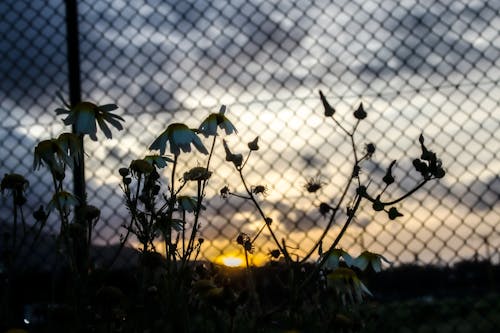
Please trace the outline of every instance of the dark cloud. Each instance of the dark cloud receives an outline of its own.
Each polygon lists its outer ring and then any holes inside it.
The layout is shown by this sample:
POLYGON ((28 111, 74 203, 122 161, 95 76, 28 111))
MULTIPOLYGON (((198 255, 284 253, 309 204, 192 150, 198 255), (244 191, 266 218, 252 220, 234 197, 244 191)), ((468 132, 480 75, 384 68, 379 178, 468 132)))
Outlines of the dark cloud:
POLYGON ((456 200, 472 210, 488 211, 500 206, 500 175, 495 175, 485 179, 475 179, 467 183, 458 184, 449 190, 450 194, 454 196, 456 200))
MULTIPOLYGON (((381 23, 380 30, 387 32, 388 38, 375 50, 364 50, 368 61, 358 69, 361 76, 390 77, 406 72, 427 76, 432 73, 434 78, 438 77, 445 78, 455 73, 463 74, 473 67, 477 67, 484 71, 493 64, 495 60, 500 54, 500 50, 490 43, 486 48, 476 46, 473 40, 463 38, 466 32, 478 34, 478 38, 489 24, 489 20, 492 16, 497 15, 500 8, 500 4, 493 4, 485 2, 477 5, 461 5, 452 6, 450 1, 445 7, 436 6, 433 11, 422 7, 418 2, 408 8, 401 4, 389 12, 379 11, 380 16, 374 15, 381 23)), ((432 83, 437 85, 441 81, 432 83)))

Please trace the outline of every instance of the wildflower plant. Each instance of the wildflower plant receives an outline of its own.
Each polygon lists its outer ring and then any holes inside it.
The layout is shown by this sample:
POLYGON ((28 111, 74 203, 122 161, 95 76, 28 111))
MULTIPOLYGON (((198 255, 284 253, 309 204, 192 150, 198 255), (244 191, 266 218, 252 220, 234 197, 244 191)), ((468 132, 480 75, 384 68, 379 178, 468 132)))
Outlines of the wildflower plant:
MULTIPOLYGON (((358 151, 358 145, 356 135, 360 123, 368 117, 368 113, 361 102, 352 114, 355 120, 353 127, 348 129, 335 118, 336 112, 320 90, 319 94, 324 111, 324 116, 329 120, 348 137, 352 148, 352 170, 340 194, 335 193, 330 196, 331 199, 321 202, 318 207, 320 212, 328 221, 320 236, 302 258, 292 259, 288 249, 286 237, 280 239, 273 228, 272 221, 264 211, 261 204, 255 197, 257 185, 248 184, 244 170, 252 152, 259 150, 257 139, 249 143, 246 155, 233 152, 224 141, 227 162, 232 162, 239 176, 245 193, 232 192, 227 185, 220 192, 225 199, 231 196, 250 201, 255 207, 262 220, 262 226, 253 236, 245 234, 238 235, 238 242, 243 248, 245 255, 251 254, 256 241, 264 229, 268 231, 274 241, 276 248, 273 253, 273 258, 282 257, 288 268, 289 272, 287 284, 289 292, 289 300, 283 304, 283 312, 290 314, 297 313, 297 307, 306 290, 310 292, 312 286, 316 285, 321 277, 329 282, 323 285, 327 289, 334 288, 337 293, 342 292, 344 302, 346 294, 351 301, 360 301, 365 294, 370 295, 369 291, 359 279, 356 272, 363 271, 370 267, 375 273, 381 270, 382 261, 389 262, 383 256, 366 250, 355 259, 349 253, 339 248, 339 243, 351 223, 356 217, 363 202, 368 202, 375 212, 385 212, 390 221, 403 216, 396 206, 430 181, 444 177, 445 173, 442 163, 435 153, 425 146, 423 134, 418 139, 422 152, 420 158, 413 159, 413 165, 422 178, 415 186, 397 198, 385 199, 389 189, 396 181, 393 170, 396 166, 396 160, 390 163, 382 180, 384 187, 379 191, 372 191, 369 187, 371 176, 363 177, 361 172, 364 162, 371 159, 376 150, 375 144, 371 142, 365 143, 363 152, 358 151), (333 224, 338 224, 342 226, 327 249, 323 252, 323 247, 326 237, 330 235, 333 224), (308 274, 301 274, 302 268, 317 251, 318 255, 315 265, 308 274), (340 212, 345 211, 345 216, 340 212)), ((308 180, 303 189, 308 193, 316 193, 323 190, 325 184, 319 176, 308 180)))
POLYGON ((123 129, 121 122, 123 118, 110 112, 119 108, 113 104, 99 105, 86 101, 81 102, 71 107, 60 95, 64 108, 57 108, 54 112, 58 115, 66 115, 62 123, 73 126, 73 132, 64 132, 57 137, 39 141, 34 150, 33 170, 38 170, 43 167, 47 169, 52 177, 53 189, 53 195, 46 208, 49 214, 53 211, 58 213, 60 225, 60 229, 58 238, 71 270, 77 275, 85 274, 88 268, 88 251, 90 244, 92 229, 100 215, 99 208, 87 205, 85 197, 77 197, 65 187, 66 172, 82 165, 85 154, 84 147, 81 143, 87 134, 93 141, 97 141, 97 124, 107 138, 113 138, 108 123, 119 130, 123 129), (82 252, 86 253, 83 258, 77 259, 75 253, 82 252), (77 244, 85 244, 83 249, 76 249, 77 244), (88 221, 92 221, 89 226, 88 221))
MULTIPOLYGON (((191 287, 191 261, 198 259, 204 239, 199 236, 200 224, 200 216, 205 207, 203 203, 206 195, 206 189, 213 172, 210 168, 216 142, 221 130, 227 135, 236 133, 236 128, 225 115, 226 107, 222 106, 219 112, 208 115, 197 129, 193 129, 182 123, 174 123, 167 126, 148 148, 153 152, 142 159, 133 160, 128 167, 122 168, 118 171, 122 177, 122 188, 124 195, 125 204, 130 213, 130 220, 125 226, 126 234, 122 236, 121 243, 122 248, 132 234, 140 241, 141 256, 145 258, 159 251, 157 247, 161 240, 164 245, 165 268, 155 281, 142 280, 144 284, 151 284, 164 290, 164 307, 170 311, 174 308, 186 309, 189 305, 188 293, 191 287), (205 164, 193 166, 187 170, 178 170, 181 158, 189 159, 189 155, 193 152, 192 148, 206 156, 205 164), (211 138, 210 150, 206 148, 202 138, 206 139, 211 138), (188 184, 194 184, 195 193, 190 192, 188 184), (162 179, 163 174, 169 174, 168 179, 162 179), (166 155, 167 147, 171 155, 166 155)), ((182 319, 169 315, 173 322, 182 319)))
MULTIPOLYGON (((235 152, 225 139, 219 140, 220 135, 238 134, 236 128, 226 115, 226 107, 222 106, 218 112, 209 114, 196 129, 177 122, 169 125, 153 140, 145 157, 132 160, 118 171, 125 205, 130 217, 124 224, 118 250, 109 264, 110 269, 130 237, 139 241, 139 263, 135 274, 139 287, 132 303, 139 304, 129 314, 133 319, 135 330, 143 324, 151 330, 153 323, 165 331, 196 332, 199 328, 191 318, 209 318, 217 323, 206 327, 207 331, 221 331, 221 327, 229 327, 228 331, 234 332, 237 322, 253 331, 262 329, 258 321, 270 317, 274 324, 280 323, 289 327, 301 327, 308 319, 317 328, 338 328, 335 320, 348 319, 345 311, 372 294, 358 276, 364 271, 380 271, 386 258, 367 249, 356 257, 338 245, 363 204, 368 204, 374 211, 386 214, 388 220, 395 220, 402 216, 398 205, 430 181, 444 177, 445 171, 438 155, 427 147, 423 135, 417 139, 422 152, 412 163, 421 179, 414 187, 397 197, 391 196, 390 190, 398 180, 395 176, 398 161, 393 161, 387 166, 380 189, 370 188, 371 176, 362 171, 365 162, 373 157, 377 147, 372 142, 364 143, 364 150, 359 152, 356 134, 360 123, 368 119, 369 113, 361 103, 353 112, 354 124, 349 129, 335 118, 337 112, 320 90, 320 97, 325 117, 348 138, 352 148, 352 169, 340 193, 324 193, 327 183, 319 176, 308 179, 303 185, 304 195, 326 198, 315 207, 328 220, 320 235, 302 257, 294 254, 286 236, 280 237, 275 222, 265 211, 262 204, 273 185, 251 184, 247 179, 252 156, 262 149, 258 136, 248 143, 246 152, 235 152), (246 282, 242 290, 238 290, 213 267, 192 264, 199 258, 204 241, 200 233, 208 183, 218 173, 210 167, 217 143, 222 145, 226 162, 232 165, 239 177, 240 184, 228 184, 219 191, 221 199, 247 201, 254 205, 262 224, 254 234, 244 233, 235 236, 235 241, 245 254, 246 282), (256 252, 256 241, 267 231, 274 243, 268 254, 272 263, 284 268, 285 274, 275 274, 282 292, 278 301, 267 307, 249 258, 256 252), (180 159, 191 161, 194 151, 202 153, 204 160, 180 171, 180 159), (330 325, 321 326, 316 319, 334 318, 330 325), (341 229, 334 233, 333 225, 340 225, 341 229), (323 299, 334 300, 323 306, 323 299), (325 243, 333 234, 333 243, 325 243)), ((72 106, 63 101, 63 107, 56 110, 56 114, 64 116, 63 122, 74 130, 42 141, 35 146, 33 169, 47 168, 52 179, 53 191, 50 201, 33 213, 34 225, 28 226, 23 209, 28 181, 19 174, 6 174, 1 182, 1 191, 12 195, 13 221, 9 251, 13 254, 27 233, 34 232, 36 241, 50 214, 57 214, 60 225, 58 236, 58 252, 62 253, 73 278, 74 319, 93 307, 79 299, 86 287, 85 276, 90 271, 89 248, 93 229, 100 218, 100 210, 66 188, 66 174, 82 164, 86 155, 82 141, 85 136, 96 141, 98 127, 107 139, 112 137, 111 127, 121 131, 123 118, 113 113, 117 108, 115 104, 98 105, 91 102, 82 102, 72 106)), ((104 286, 98 294, 102 296, 106 290, 121 299, 120 291, 104 286)), ((117 319, 107 315, 101 318, 117 319)), ((109 324, 104 331, 111 331, 109 324)))

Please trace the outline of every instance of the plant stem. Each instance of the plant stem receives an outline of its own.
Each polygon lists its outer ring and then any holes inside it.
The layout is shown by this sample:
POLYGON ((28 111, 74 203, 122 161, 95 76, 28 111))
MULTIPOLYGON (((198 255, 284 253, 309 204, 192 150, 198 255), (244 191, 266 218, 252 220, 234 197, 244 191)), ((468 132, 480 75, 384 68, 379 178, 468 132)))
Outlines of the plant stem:
POLYGON ((318 239, 315 244, 311 249, 304 257, 301 261, 301 263, 303 263, 308 260, 322 242, 326 236, 334 222, 336 214, 340 208, 343 202, 344 201, 349 189, 354 178, 354 174, 352 172, 351 175, 343 191, 339 201, 336 206, 332 210, 330 218, 326 227, 323 231, 321 236, 318 239))
POLYGON ((356 168, 359 168, 359 161, 357 156, 357 152, 355 144, 354 135, 359 124, 360 120, 358 119, 355 124, 353 128, 352 132, 348 132, 336 119, 332 117, 335 122, 350 138, 351 143, 354 157, 354 163, 353 170, 346 185, 342 194, 339 201, 331 213, 331 215, 328 223, 322 234, 318 239, 313 247, 305 256, 301 261, 301 264, 308 260, 322 242, 326 236, 329 231, 335 220, 335 216, 337 212, 340 208, 347 194, 352 182, 355 177, 355 172, 356 168))
MULTIPOLYGON (((167 222, 166 231, 164 236, 165 248, 165 252, 167 263, 167 268, 170 272, 170 263, 171 257, 170 259, 171 231, 171 222, 174 208, 176 199, 175 184, 175 177, 176 169, 178 161, 178 154, 174 155, 174 160, 171 174, 170 185, 170 196, 168 200, 167 222)), ((175 257, 175 252, 174 255, 175 257)))
POLYGON ((263 219, 265 224, 267 227, 273 239, 281 253, 283 253, 284 256, 288 264, 292 261, 291 258, 286 249, 286 247, 283 247, 278 240, 269 223, 266 221, 267 217, 264 213, 258 202, 256 200, 252 192, 246 183, 241 168, 238 169, 240 177, 240 178, 244 186, 246 191, 254 205, 263 219))
MULTIPOLYGON (((305 287, 310 281, 319 271, 322 267, 330 255, 337 246, 355 215, 351 214, 347 219, 344 224, 341 230, 332 244, 329 248, 323 255, 319 262, 315 266, 314 268, 304 280, 299 287, 300 290, 305 287)), ((361 202, 363 198, 359 194, 356 198, 353 208, 353 212, 357 211, 361 202)))
POLYGON ((408 192, 399 198, 392 201, 387 202, 383 202, 384 205, 393 205, 405 199, 410 196, 414 193, 419 189, 425 185, 428 181, 428 179, 424 179, 424 180, 408 192))

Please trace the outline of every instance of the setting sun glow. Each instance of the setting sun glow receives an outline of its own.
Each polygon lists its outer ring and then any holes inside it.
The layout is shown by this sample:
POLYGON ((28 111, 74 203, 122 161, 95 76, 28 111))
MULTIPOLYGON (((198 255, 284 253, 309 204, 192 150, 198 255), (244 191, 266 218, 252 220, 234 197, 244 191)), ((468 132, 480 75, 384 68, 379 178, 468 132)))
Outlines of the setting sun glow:
POLYGON ((243 264, 243 258, 232 256, 225 256, 221 258, 223 265, 230 267, 241 267, 243 264))

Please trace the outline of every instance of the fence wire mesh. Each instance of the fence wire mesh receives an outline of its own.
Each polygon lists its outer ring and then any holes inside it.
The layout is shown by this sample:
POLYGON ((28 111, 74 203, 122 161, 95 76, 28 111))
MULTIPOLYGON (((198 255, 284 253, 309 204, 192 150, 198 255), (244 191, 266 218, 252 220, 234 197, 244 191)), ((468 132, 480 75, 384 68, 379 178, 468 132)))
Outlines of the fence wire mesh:
MULTIPOLYGON (((227 139, 236 151, 259 135, 261 150, 250 159, 248 175, 250 184, 267 186, 264 207, 280 237, 286 237, 292 253, 300 255, 310 248, 327 222, 318 213, 318 204, 328 197, 306 194, 303 187, 309 177, 318 177, 326 183, 324 190, 334 202, 351 168, 350 144, 334 124, 325 121, 317 90, 322 89, 346 126, 352 125, 352 110, 362 101, 368 112, 368 124, 360 128, 358 139, 360 150, 367 141, 376 143, 377 152, 365 171, 376 184, 391 160, 398 159, 399 192, 409 189, 416 180, 410 161, 419 154, 418 137, 423 132, 447 169, 446 178, 425 188, 398 207, 405 217, 389 223, 385 214, 374 214, 366 206, 340 245, 355 253, 364 249, 382 253, 393 262, 448 263, 474 257, 499 261, 500 130, 500 3, 489 1, 403 1, 288 1, 78 1, 82 98, 100 103, 116 103, 126 122, 124 131, 113 133, 113 140, 86 141, 88 155, 86 169, 89 203, 102 208, 102 218, 95 230, 94 242, 99 245, 116 244, 128 215, 122 201, 118 168, 144 156, 150 143, 172 121, 198 126, 201 120, 225 103, 240 135, 227 139)), ((4 1, 0 2, 1 64, 0 97, 1 119, 0 162, 3 173, 14 172, 26 175, 30 181, 28 196, 32 211, 50 200, 50 178, 41 171, 32 172, 32 151, 37 141, 59 134, 64 127, 53 111, 58 105, 56 91, 67 95, 66 35, 63 1, 4 1)), ((224 162, 223 150, 217 150, 213 163, 214 175, 207 193, 207 208, 200 235, 206 239, 203 254, 208 259, 239 250, 234 241, 239 232, 254 234, 263 223, 249 205, 236 199, 220 200, 219 189, 228 184, 234 192, 242 189, 231 166, 224 162)), ((268 233, 259 239, 256 256, 266 257, 272 246, 268 233)), ((10 222, 9 203, 2 197, 2 225, 10 222)), ((204 162, 202 156, 185 162, 188 168, 204 162)), ((325 243, 331 242, 341 226, 336 224, 325 243)), ((38 258, 46 256, 41 247, 38 258)))

